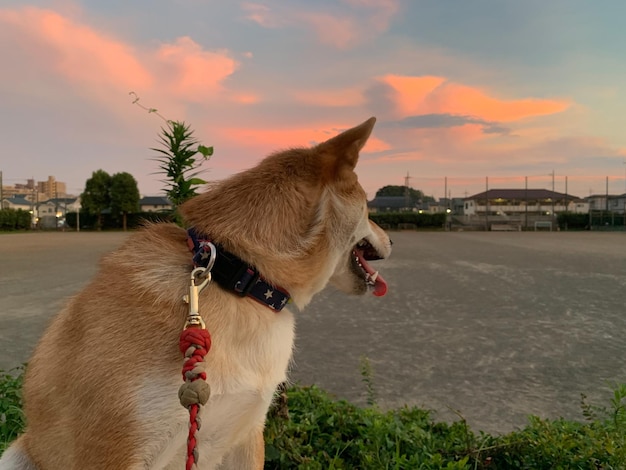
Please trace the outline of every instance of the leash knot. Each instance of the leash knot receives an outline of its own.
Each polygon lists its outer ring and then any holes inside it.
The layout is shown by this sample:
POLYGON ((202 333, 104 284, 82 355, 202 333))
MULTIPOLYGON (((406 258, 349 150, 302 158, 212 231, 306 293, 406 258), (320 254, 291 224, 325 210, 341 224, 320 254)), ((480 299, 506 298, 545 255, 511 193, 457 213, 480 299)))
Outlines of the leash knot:
POLYGON ((189 430, 187 448, 186 470, 191 470, 197 462, 198 458, 196 433, 200 428, 199 407, 207 403, 210 396, 210 387, 206 381, 206 373, 204 359, 211 347, 211 335, 206 329, 192 326, 184 329, 180 335, 179 348, 185 359, 182 372, 184 382, 179 389, 178 395, 181 405, 188 409, 190 413, 189 430))
POLYGON ((197 353, 203 357, 207 354, 211 346, 211 337, 209 333, 206 329, 196 328, 186 328, 181 334, 179 342, 179 348, 182 354, 188 357, 188 349, 192 346, 197 349, 197 353))

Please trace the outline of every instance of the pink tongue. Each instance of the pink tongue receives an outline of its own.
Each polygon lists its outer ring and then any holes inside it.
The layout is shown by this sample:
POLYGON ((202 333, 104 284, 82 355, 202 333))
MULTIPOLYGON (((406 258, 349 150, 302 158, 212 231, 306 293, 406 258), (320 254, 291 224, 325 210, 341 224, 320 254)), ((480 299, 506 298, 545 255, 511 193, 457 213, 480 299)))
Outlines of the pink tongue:
POLYGON ((387 286, 386 281, 382 278, 383 277, 379 274, 375 282, 375 284, 373 294, 376 296, 384 296, 387 292, 387 286))
MULTIPOLYGON (((387 292, 387 284, 383 277, 379 274, 376 279, 374 285, 373 294, 376 296, 384 296, 387 292)), ((358 257, 361 264, 364 269, 368 274, 373 275, 375 272, 363 257, 359 251, 356 251, 358 257)))

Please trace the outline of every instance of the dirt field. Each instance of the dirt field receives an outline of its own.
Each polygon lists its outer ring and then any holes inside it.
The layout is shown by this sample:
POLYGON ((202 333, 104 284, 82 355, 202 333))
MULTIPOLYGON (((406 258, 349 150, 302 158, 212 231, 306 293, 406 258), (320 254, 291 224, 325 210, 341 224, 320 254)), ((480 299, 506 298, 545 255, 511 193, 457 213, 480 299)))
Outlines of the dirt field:
MULTIPOLYGON (((382 299, 371 296, 352 298, 327 289, 303 312, 298 314, 297 349, 291 378, 303 384, 315 383, 339 396, 363 403, 366 391, 359 370, 360 357, 367 357, 374 369, 374 384, 380 406, 419 405, 436 410, 438 418, 453 419, 457 409, 475 429, 502 433, 523 425, 527 413, 548 417, 581 417, 578 406, 581 391, 594 400, 607 398, 608 382, 626 380, 626 233, 431 233, 393 232, 394 252, 391 258, 378 264, 391 289, 382 299)), ((25 362, 46 325, 68 296, 76 292, 94 274, 99 256, 119 245, 127 235, 120 233, 33 233, 0 235, 0 368, 7 369, 25 362)))

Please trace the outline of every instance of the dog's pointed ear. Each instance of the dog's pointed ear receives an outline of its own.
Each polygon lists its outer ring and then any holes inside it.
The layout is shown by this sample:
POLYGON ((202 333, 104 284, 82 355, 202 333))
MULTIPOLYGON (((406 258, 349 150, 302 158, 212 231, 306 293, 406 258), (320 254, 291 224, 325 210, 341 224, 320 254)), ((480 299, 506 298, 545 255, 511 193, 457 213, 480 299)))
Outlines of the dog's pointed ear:
POLYGON ((336 156, 341 159, 341 163, 345 164, 352 169, 356 166, 358 159, 360 150, 364 147, 373 129, 376 119, 375 117, 372 117, 361 124, 345 131, 319 145, 320 147, 329 149, 336 156))

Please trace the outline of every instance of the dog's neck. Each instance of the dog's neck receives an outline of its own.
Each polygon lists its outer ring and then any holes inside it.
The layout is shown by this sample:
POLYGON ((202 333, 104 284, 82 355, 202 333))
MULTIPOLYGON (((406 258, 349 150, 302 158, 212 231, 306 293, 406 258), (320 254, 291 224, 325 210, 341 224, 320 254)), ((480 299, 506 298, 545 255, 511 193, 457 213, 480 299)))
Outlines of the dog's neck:
POLYGON ((281 311, 290 300, 290 294, 282 288, 273 285, 266 281, 256 269, 232 253, 226 251, 219 245, 214 243, 203 235, 196 232, 195 228, 189 228, 188 233, 188 245, 193 254, 193 262, 195 266, 207 267, 210 258, 205 254, 209 251, 209 243, 216 247, 217 254, 211 272, 212 279, 225 290, 232 292, 241 297, 248 296, 256 300, 276 312, 281 311))

